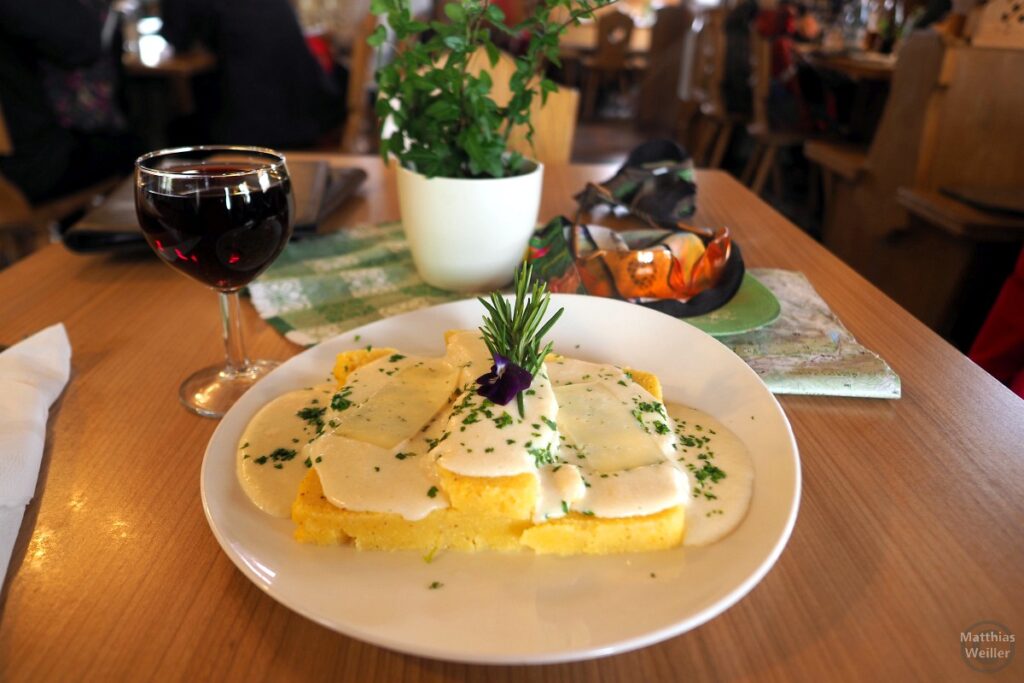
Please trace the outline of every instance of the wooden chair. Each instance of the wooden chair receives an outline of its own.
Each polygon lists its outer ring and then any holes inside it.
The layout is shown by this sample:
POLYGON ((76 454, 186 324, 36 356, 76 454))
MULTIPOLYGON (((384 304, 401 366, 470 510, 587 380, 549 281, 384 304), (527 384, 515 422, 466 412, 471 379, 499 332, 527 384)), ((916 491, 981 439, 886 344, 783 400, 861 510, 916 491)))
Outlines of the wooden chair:
POLYGON ((581 59, 585 71, 584 86, 584 117, 588 119, 594 118, 599 87, 606 79, 613 78, 618 80, 620 91, 625 92, 627 85, 625 80, 627 75, 629 52, 634 26, 633 19, 623 12, 611 11, 600 15, 597 21, 597 45, 594 53, 581 59))
POLYGON ((782 176, 777 157, 780 148, 802 146, 807 137, 803 132, 778 129, 771 124, 768 113, 771 79, 771 40, 760 35, 756 28, 751 28, 751 76, 753 119, 746 129, 754 142, 754 148, 741 176, 741 181, 750 187, 754 193, 760 195, 768 178, 772 174, 774 191, 778 196, 782 190, 782 176))
MULTIPOLYGON (((514 129, 509 140, 510 149, 545 163, 570 163, 579 105, 579 92, 572 88, 559 85, 557 91, 549 94, 543 107, 539 96, 535 98, 531 106, 531 117, 534 126, 533 145, 526 139, 526 126, 520 126, 514 129)), ((514 60, 508 54, 500 53, 497 64, 492 66, 485 52, 481 50, 474 54, 469 63, 469 70, 475 74, 485 70, 491 75, 492 81, 491 95, 499 106, 505 105, 511 97, 510 80, 515 70, 514 60)))
POLYGON ((746 117, 729 112, 724 101, 722 86, 725 76, 726 42, 725 25, 726 11, 720 8, 705 10, 693 23, 699 27, 692 39, 696 41, 691 83, 692 97, 696 106, 687 113, 685 109, 681 125, 695 162, 699 166, 716 168, 721 166, 736 127, 746 123, 746 117))
POLYGON ((371 84, 371 63, 374 51, 367 41, 377 26, 377 17, 369 12, 359 25, 354 36, 347 66, 349 70, 346 100, 347 113, 341 140, 341 151, 345 153, 360 153, 368 151, 367 138, 367 127, 375 119, 370 109, 371 105, 369 94, 371 84))
POLYGON ((816 142, 807 144, 808 156, 825 166, 835 182, 822 233, 825 245, 931 327, 948 335, 975 278, 1001 263, 1002 255, 1015 255, 1024 234, 950 228, 955 222, 910 220, 905 206, 915 198, 934 197, 939 188, 961 186, 1003 188, 1024 187, 1024 90, 1018 86, 1024 69, 1024 51, 975 48, 947 41, 938 33, 923 31, 910 35, 902 47, 885 110, 868 151, 859 160, 854 152, 816 142))
MULTIPOLYGON (((883 114, 869 148, 829 141, 808 141, 804 147, 806 157, 820 167, 824 192, 823 239, 830 248, 858 262, 863 261, 866 254, 858 254, 861 236, 854 237, 842 216, 838 225, 833 220, 839 195, 843 196, 842 203, 847 206, 853 198, 849 193, 856 187, 862 188, 856 193, 894 195, 896 187, 916 184, 923 132, 929 109, 937 105, 931 100, 938 85, 946 47, 940 35, 929 32, 917 32, 909 37, 901 50, 883 114)), ((887 234, 891 228, 904 222, 905 214, 892 201, 874 208, 872 219, 878 222, 880 234, 887 234)), ((862 216, 861 209, 853 206, 853 211, 862 216)))
POLYGON ((664 6, 657 11, 655 24, 652 29, 647 65, 639 88, 637 112, 637 124, 645 129, 669 129, 678 118, 679 100, 676 96, 679 86, 685 43, 693 20, 693 14, 685 5, 664 6))

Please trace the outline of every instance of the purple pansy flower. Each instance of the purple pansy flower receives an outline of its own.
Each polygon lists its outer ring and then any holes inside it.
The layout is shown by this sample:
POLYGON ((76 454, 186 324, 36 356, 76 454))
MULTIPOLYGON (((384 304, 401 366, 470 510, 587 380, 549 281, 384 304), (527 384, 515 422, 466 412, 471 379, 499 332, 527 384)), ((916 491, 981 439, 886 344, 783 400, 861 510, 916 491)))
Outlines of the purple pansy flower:
POLYGON ((509 359, 497 353, 492 354, 493 362, 490 372, 477 378, 476 382, 479 386, 477 394, 486 398, 498 405, 506 405, 521 392, 529 388, 532 382, 533 377, 528 371, 514 363, 509 359))

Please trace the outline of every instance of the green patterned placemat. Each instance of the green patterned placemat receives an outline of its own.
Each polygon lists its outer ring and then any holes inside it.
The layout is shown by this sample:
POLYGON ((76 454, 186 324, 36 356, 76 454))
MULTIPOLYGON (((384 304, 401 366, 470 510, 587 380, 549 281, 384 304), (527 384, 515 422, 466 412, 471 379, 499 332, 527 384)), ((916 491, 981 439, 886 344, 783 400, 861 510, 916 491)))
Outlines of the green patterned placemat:
MULTIPOLYGON (((271 268, 248 287, 258 313, 293 343, 308 346, 376 320, 423 307, 466 298, 467 294, 447 292, 425 284, 417 273, 399 223, 353 227, 334 234, 291 243, 271 268)), ((801 273, 774 269, 749 269, 750 273, 775 294, 783 310, 777 321, 756 331, 719 338, 756 370, 774 393, 895 398, 900 397, 900 378, 876 355, 858 344, 801 273)))
POLYGON ((443 291, 424 283, 416 271, 400 223, 351 227, 330 235, 291 242, 270 269, 248 287, 259 314, 293 343, 308 346, 379 319, 424 307, 465 298, 465 294, 443 291))

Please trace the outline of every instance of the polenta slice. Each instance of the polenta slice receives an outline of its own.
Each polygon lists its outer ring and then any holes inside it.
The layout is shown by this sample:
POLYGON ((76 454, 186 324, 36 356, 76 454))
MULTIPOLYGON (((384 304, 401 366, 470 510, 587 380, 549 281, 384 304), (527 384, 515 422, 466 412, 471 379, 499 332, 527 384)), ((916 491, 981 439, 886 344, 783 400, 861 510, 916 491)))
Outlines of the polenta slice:
MULTIPOLYGON (((298 541, 326 545, 352 543, 363 550, 417 550, 427 552, 447 549, 469 551, 485 549, 507 551, 529 549, 542 554, 599 554, 664 549, 681 544, 685 528, 683 506, 677 505, 648 514, 611 518, 598 517, 588 511, 570 510, 566 500, 555 518, 540 514, 541 479, 536 468, 511 475, 473 476, 446 468, 443 453, 458 453, 463 466, 472 447, 465 442, 467 428, 491 421, 501 438, 490 443, 515 442, 504 437, 515 433, 525 451, 545 473, 559 470, 555 453, 565 439, 553 418, 534 415, 530 424, 506 408, 494 406, 472 395, 473 386, 457 387, 447 414, 418 429, 424 414, 421 408, 409 430, 423 432, 410 441, 397 445, 393 457, 387 454, 376 469, 396 467, 414 461, 420 466, 433 456, 437 484, 425 493, 435 501, 447 500, 447 506, 434 508, 416 520, 395 513, 345 509, 328 499, 317 468, 312 468, 302 482, 291 510, 298 541), (548 444, 545 450, 536 447, 542 443, 548 444)), ((386 360, 405 357, 392 348, 347 351, 337 356, 333 375, 341 385, 358 379, 357 371, 391 373, 386 360)), ((479 371, 491 359, 482 352, 477 333, 451 330, 445 337, 450 349, 449 360, 462 370, 462 379, 479 371)), ((620 385, 634 383, 643 390, 637 396, 661 401, 661 387, 656 375, 642 371, 610 369, 620 385)), ((388 438, 367 432, 366 419, 372 419, 372 403, 360 406, 362 437, 379 446, 390 445, 388 438)), ((382 429, 392 430, 401 416, 390 411, 381 417, 382 429)), ((495 448, 482 448, 473 457, 487 459, 495 448)), ((561 364, 568 360, 552 354, 547 361, 561 364)), ((578 464, 586 455, 568 450, 578 464)), ((579 385, 572 387, 576 394, 590 390, 579 385)), ((350 434, 342 421, 336 432, 350 434)), ((368 462, 361 459, 359 466, 365 470, 368 462)), ((428 361, 413 363, 414 369, 428 361)))

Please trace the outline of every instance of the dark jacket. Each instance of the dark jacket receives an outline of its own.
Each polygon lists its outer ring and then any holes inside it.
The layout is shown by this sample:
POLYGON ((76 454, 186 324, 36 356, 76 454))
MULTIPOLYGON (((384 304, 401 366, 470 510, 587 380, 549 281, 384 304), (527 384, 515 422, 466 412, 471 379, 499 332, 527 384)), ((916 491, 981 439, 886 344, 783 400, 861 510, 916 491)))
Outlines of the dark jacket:
POLYGON ((61 171, 70 164, 75 144, 73 133, 59 126, 46 92, 42 67, 44 62, 61 67, 71 68, 88 65, 98 59, 101 53, 101 19, 98 13, 77 0, 0 0, 0 105, 14 148, 13 156, 0 157, 0 172, 21 188, 31 201, 49 196, 61 171))
POLYGON ((344 101, 308 48, 295 14, 288 0, 163 0, 161 7, 164 21, 163 35, 178 51, 187 49, 198 41, 217 55, 219 76, 211 113, 210 132, 214 139, 205 142, 260 145, 285 148, 310 145, 341 118, 344 101))

